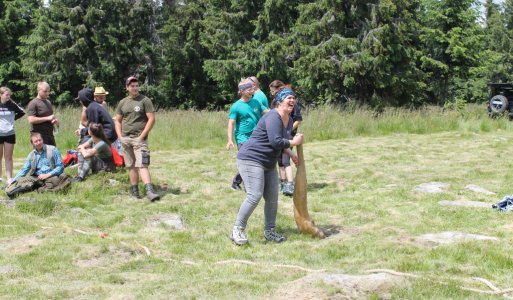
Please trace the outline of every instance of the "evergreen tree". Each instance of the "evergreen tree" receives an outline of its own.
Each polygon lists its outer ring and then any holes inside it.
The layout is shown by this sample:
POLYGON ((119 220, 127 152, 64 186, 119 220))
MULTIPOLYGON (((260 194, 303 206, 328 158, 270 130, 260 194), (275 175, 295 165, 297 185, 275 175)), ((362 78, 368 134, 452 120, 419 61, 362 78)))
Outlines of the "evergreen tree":
MULTIPOLYGON (((20 39, 30 31, 32 27, 31 19, 34 11, 40 6, 39 1, 33 0, 18 0, 6 1, 0 0, 0 85, 7 85, 16 92, 20 87, 19 82, 22 78, 19 53, 17 48, 20 44, 20 39)), ((16 93, 16 96, 22 98, 27 95, 21 91, 16 93)))
POLYGON ((479 64, 479 54, 483 46, 482 33, 478 24, 478 13, 475 7, 475 0, 423 0, 420 18, 423 27, 420 36, 422 47, 421 68, 428 75, 426 82, 431 83, 427 89, 432 101, 436 103, 444 103, 452 100, 456 97, 461 97, 467 87, 463 86, 470 76, 469 70, 479 64))

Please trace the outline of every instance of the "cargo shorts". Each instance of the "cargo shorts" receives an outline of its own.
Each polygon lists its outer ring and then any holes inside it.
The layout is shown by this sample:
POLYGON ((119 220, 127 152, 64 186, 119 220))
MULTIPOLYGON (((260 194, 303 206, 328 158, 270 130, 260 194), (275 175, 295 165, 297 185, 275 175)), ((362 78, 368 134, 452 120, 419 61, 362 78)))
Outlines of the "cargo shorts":
POLYGON ((120 138, 123 151, 123 156, 126 168, 147 168, 150 163, 150 153, 148 149, 147 140, 140 140, 139 138, 125 137, 120 138))

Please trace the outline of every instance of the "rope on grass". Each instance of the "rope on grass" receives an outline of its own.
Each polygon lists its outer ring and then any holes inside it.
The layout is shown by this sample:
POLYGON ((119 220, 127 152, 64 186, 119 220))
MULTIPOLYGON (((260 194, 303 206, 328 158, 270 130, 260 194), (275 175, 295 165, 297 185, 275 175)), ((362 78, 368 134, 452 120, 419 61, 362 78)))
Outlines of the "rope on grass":
POLYGON ((141 244, 137 241, 135 241, 136 244, 144 250, 147 256, 150 256, 151 254, 150 250, 145 246, 141 244))
MULTIPOLYGON (((324 269, 318 270, 306 268, 299 266, 295 265, 279 264, 267 264, 267 265, 278 268, 287 268, 299 270, 301 271, 313 273, 326 271, 324 269)), ((229 260, 219 261, 215 263, 219 265, 230 264, 237 264, 256 265, 262 265, 260 264, 252 261, 244 260, 231 259, 229 260)))

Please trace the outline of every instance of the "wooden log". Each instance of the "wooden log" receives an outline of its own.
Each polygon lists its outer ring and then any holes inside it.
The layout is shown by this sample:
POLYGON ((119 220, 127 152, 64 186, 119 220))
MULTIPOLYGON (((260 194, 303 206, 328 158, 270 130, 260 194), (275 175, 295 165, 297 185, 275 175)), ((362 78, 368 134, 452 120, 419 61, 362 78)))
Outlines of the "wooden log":
POLYGON ((307 234, 311 234, 312 236, 320 238, 324 238, 325 236, 324 232, 317 227, 311 219, 308 212, 307 199, 307 192, 308 184, 306 176, 306 169, 302 145, 296 147, 299 164, 297 167, 293 197, 294 207, 294 215, 295 221, 300 232, 307 234))

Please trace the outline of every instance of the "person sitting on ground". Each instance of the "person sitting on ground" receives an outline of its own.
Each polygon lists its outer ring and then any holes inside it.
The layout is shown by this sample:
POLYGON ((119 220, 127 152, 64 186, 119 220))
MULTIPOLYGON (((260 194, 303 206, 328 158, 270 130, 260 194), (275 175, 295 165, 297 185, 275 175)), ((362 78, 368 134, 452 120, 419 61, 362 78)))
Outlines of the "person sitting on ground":
POLYGON ((29 154, 23 167, 8 185, 5 190, 8 197, 12 199, 19 194, 29 192, 37 189, 38 192, 49 191, 58 191, 63 189, 69 185, 70 181, 68 177, 64 172, 64 165, 62 161, 61 156, 58 150, 55 146, 43 144, 42 134, 33 131, 30 136, 31 142, 33 149, 29 154))
POLYGON ((84 180, 90 169, 94 173, 101 171, 111 172, 115 170, 115 166, 109 140, 105 136, 102 125, 95 123, 89 123, 88 134, 91 137, 86 142, 78 146, 78 173, 74 180, 79 182, 84 180))

